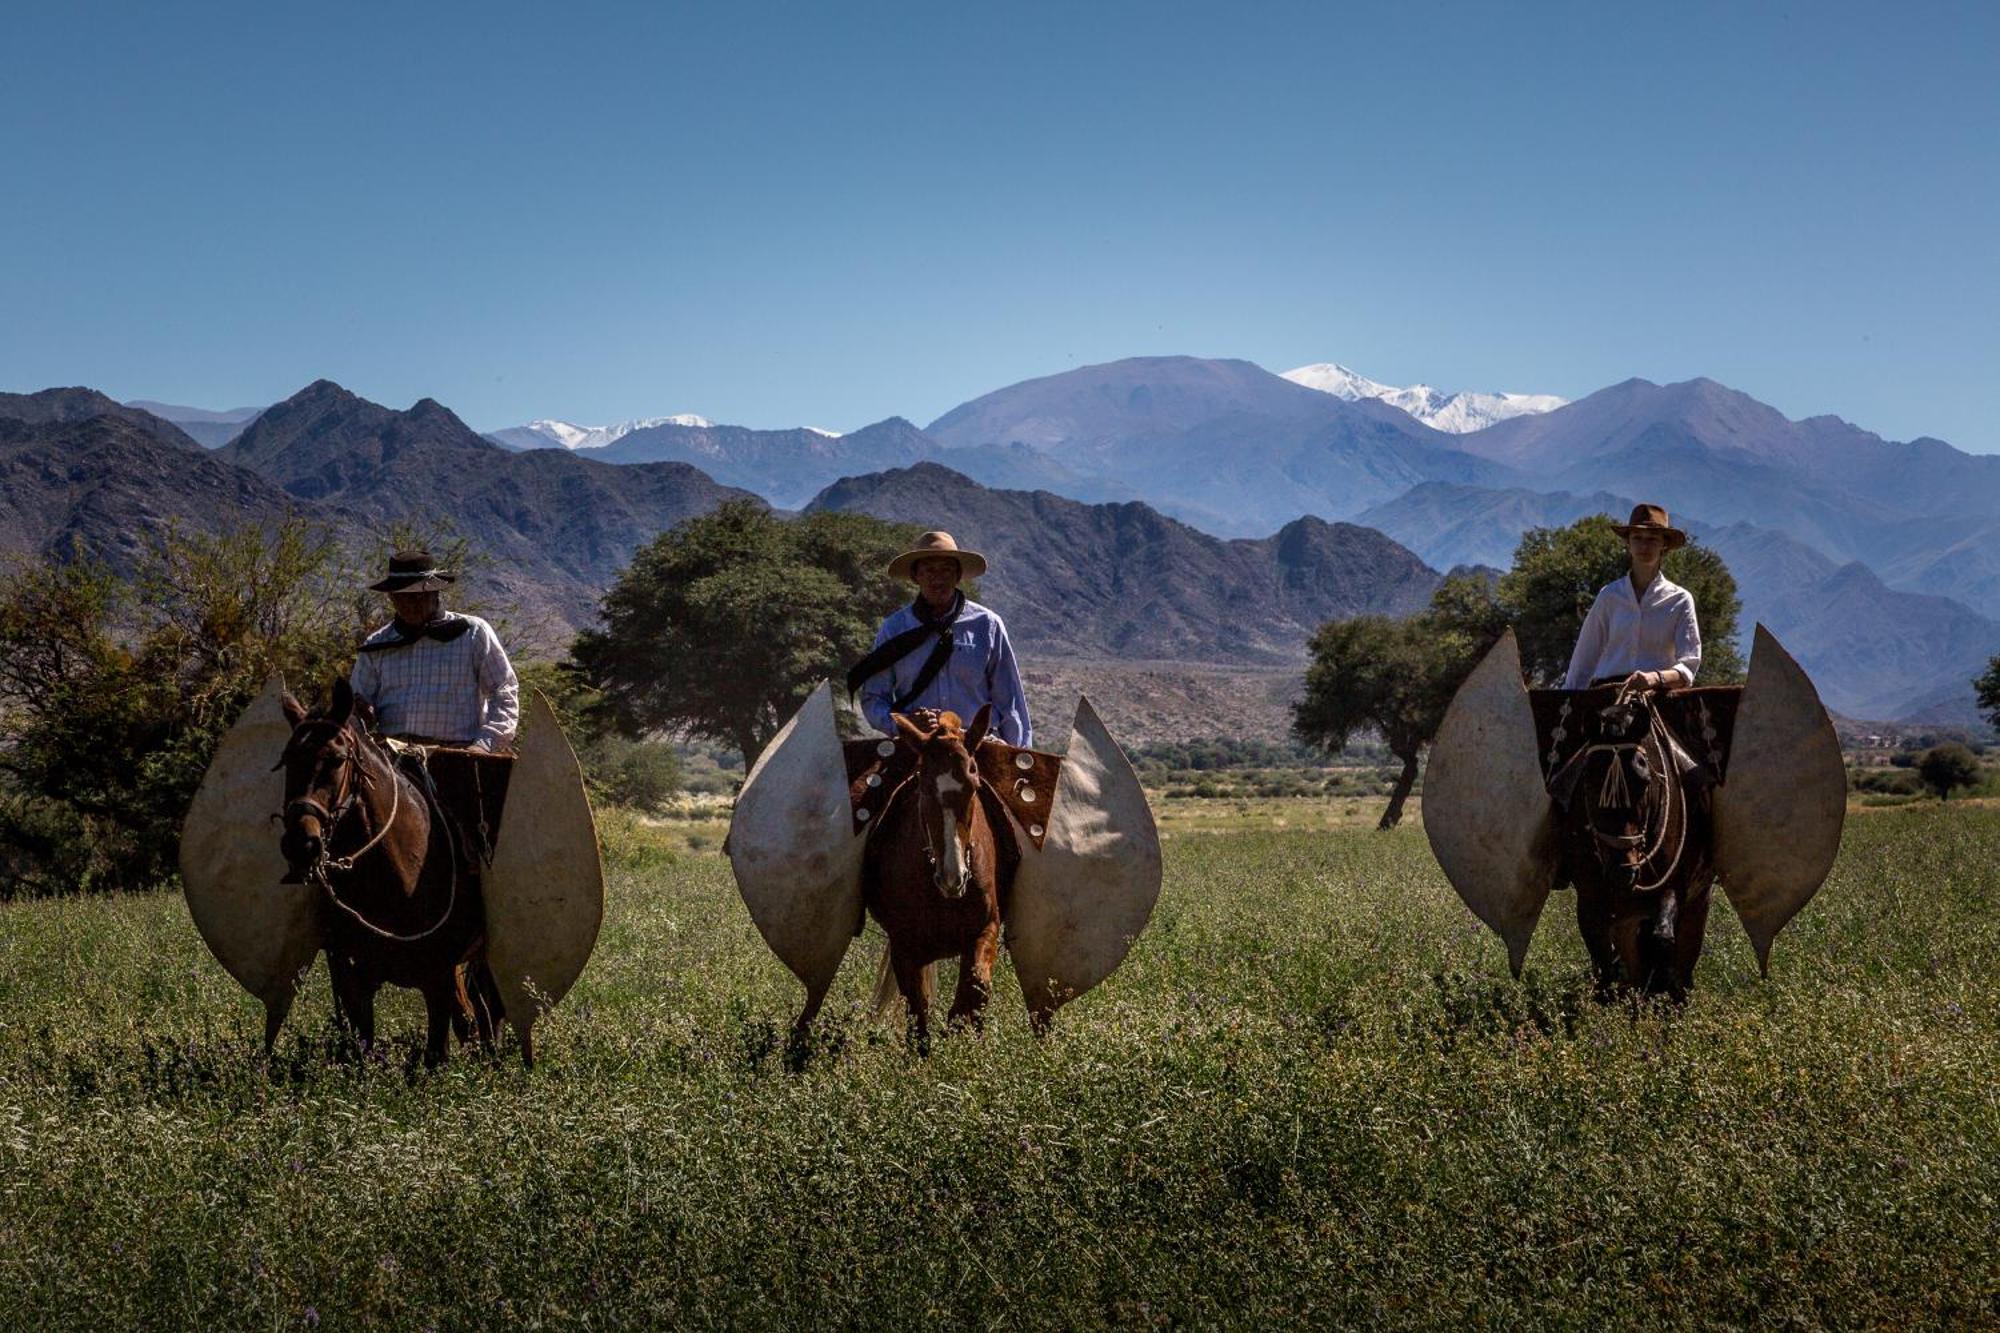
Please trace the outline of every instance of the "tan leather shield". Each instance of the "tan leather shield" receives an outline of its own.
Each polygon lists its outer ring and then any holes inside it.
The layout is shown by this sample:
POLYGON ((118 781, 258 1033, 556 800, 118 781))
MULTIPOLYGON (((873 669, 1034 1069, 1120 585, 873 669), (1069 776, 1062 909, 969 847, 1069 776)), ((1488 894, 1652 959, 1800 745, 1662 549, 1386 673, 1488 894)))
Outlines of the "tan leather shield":
POLYGON ((1752 940, 1762 973, 1768 974, 1769 949, 1776 934, 1819 890, 1837 855, 1846 806, 1847 780, 1837 736, 1809 678, 1763 625, 1756 626, 1750 670, 1738 711, 1726 780, 1715 792, 1716 864, 1722 886, 1752 940))
POLYGON ((284 774, 274 769, 293 730, 282 712, 283 683, 275 674, 224 736, 195 795, 183 827, 179 856, 185 899, 202 940, 230 974, 266 1007, 269 1034, 273 1034, 292 1004, 300 974, 310 966, 322 944, 322 906, 318 892, 308 886, 280 884, 288 869, 279 848, 279 829, 273 820, 284 804, 284 774))
POLYGON ((1159 835, 1137 774, 1088 701, 1080 697, 1069 745, 1061 766, 1041 849, 1025 838, 1005 925, 1006 942, 1030 1012, 1043 1022, 1061 1005, 1092 988, 1116 969, 1149 919, 1160 890, 1162 874, 1159 835))
POLYGON ((603 876, 593 819, 579 764, 545 697, 532 691, 526 704, 492 862, 482 877, 489 963, 511 1023, 522 1038, 525 1057, 532 1058, 531 1029, 539 1015, 561 999, 581 973, 593 950, 604 910, 603 876))
POLYGON ((824 681, 771 741, 754 764, 737 799, 726 844, 739 891, 754 923, 771 949, 802 982, 814 1003, 829 989, 851 941, 861 912, 861 869, 865 838, 857 833, 843 750, 836 732, 831 688, 824 681))
POLYGON ((1518 978, 1534 930, 1557 873, 1559 852, 1552 807, 1538 762, 1534 717, 1522 680, 1515 636, 1508 630, 1457 690, 1431 748, 1422 795, 1422 817, 1430 846, 1445 875, 1466 905, 1505 941, 1511 970, 1518 978))

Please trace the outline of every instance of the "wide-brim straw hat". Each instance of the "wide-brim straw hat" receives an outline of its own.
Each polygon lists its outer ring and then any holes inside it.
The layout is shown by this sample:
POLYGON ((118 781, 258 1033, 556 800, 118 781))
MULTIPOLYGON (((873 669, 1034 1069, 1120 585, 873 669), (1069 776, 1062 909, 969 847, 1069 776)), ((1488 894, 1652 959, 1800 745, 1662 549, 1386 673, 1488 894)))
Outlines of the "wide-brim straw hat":
POLYGON ((421 550, 398 551, 390 558, 386 577, 368 586, 371 590, 386 593, 411 593, 441 590, 455 581, 455 574, 438 567, 435 559, 429 552, 421 550))
POLYGON ((1676 549, 1686 544, 1687 533, 1670 525, 1668 512, 1660 506, 1642 503, 1635 506, 1626 525, 1613 525, 1613 530, 1622 538, 1627 537, 1634 531, 1658 532, 1664 538, 1666 550, 1676 549))
POLYGON ((913 569, 916 562, 924 558, 943 557, 955 559, 959 562, 961 578, 976 578, 986 573, 987 565, 985 557, 977 552, 959 547, 950 533, 942 531, 931 531, 923 534, 914 548, 895 557, 886 568, 892 577, 913 580, 913 569))

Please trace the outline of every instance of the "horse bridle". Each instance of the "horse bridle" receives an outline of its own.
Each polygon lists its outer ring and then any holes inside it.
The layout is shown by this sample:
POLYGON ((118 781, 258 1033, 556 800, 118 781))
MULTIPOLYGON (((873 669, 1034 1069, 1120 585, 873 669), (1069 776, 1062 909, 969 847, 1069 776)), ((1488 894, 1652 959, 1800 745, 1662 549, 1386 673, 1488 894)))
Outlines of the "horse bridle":
MULTIPOLYGON (((923 754, 920 750, 917 767, 912 777, 917 790, 918 822, 923 838, 927 862, 935 881, 944 852, 943 848, 933 846, 932 821, 926 818, 926 799, 934 801, 942 808, 942 798, 935 795, 935 775, 931 775, 927 780, 923 754)), ((975 860, 977 845, 968 841, 964 850, 969 871, 975 860)), ((980 777, 974 765, 969 788, 971 799, 976 799, 980 777)))
POLYGON ((1648 865, 1665 847, 1670 830, 1679 829, 1674 853, 1656 879, 1646 884, 1634 883, 1631 892, 1653 892, 1671 881, 1685 851, 1688 820, 1685 791, 1675 774, 1664 771, 1654 777, 1665 785, 1657 838, 1649 840, 1641 805, 1631 797, 1624 773, 1627 753, 1640 751, 1647 741, 1656 741, 1659 754, 1670 762, 1673 751, 1671 738, 1651 698, 1642 692, 1622 690, 1607 710, 1642 705, 1648 716, 1647 734, 1638 740, 1617 742, 1599 741, 1584 748, 1569 762, 1582 763, 1592 754, 1607 753, 1612 757, 1597 799, 1599 809, 1635 808, 1641 815, 1642 831, 1630 834, 1606 834, 1592 825, 1589 831, 1600 847, 1620 851, 1640 851, 1638 867, 1648 865))
MULTIPOLYGON (((442 929, 453 913, 460 872, 456 840, 447 824, 444 839, 450 852, 452 869, 447 904, 437 921, 422 931, 411 933, 392 932, 368 920, 361 912, 339 898, 330 875, 351 873, 359 859, 381 843, 393 827, 400 810, 401 782, 393 758, 378 755, 388 769, 392 800, 391 809, 380 828, 357 849, 341 857, 329 856, 334 830, 359 803, 361 792, 370 784, 370 777, 357 751, 343 758, 343 769, 353 768, 358 776, 346 782, 346 790, 333 811, 311 797, 301 797, 287 803, 282 818, 288 822, 297 814, 308 814, 320 819, 324 831, 317 859, 302 872, 306 881, 320 888, 331 903, 372 934, 397 943, 417 943, 442 929)), ((365 736, 355 744, 373 746, 365 736)))

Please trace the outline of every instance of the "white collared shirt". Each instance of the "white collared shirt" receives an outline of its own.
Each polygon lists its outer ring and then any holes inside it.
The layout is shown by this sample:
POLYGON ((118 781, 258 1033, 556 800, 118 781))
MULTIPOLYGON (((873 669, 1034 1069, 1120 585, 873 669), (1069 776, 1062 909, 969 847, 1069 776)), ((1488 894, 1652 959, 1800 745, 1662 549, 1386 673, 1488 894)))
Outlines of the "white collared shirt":
MULTIPOLYGON (((476 616, 448 613, 442 618, 470 620, 470 629, 448 642, 424 638, 402 647, 358 654, 349 680, 355 692, 374 704, 382 732, 394 736, 413 736, 492 751, 506 750, 515 735, 519 709, 518 681, 505 651, 489 623, 476 616)), ((368 636, 367 644, 391 642, 400 636, 394 620, 368 636)))
POLYGON ((1693 596, 1688 591, 1657 573, 1642 598, 1635 596, 1629 573, 1600 590, 1587 614, 1562 685, 1567 689, 1585 689, 1593 679, 1612 676, 1623 677, 1635 671, 1678 671, 1683 677, 1683 684, 1692 686, 1701 661, 1701 644, 1693 596))

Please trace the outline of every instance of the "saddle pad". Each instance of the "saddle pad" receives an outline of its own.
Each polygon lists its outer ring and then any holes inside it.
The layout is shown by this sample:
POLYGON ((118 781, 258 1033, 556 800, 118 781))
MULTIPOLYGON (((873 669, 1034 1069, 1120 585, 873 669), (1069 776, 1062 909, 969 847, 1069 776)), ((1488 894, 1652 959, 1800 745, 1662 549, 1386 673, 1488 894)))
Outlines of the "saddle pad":
MULTIPOLYGON (((1740 686, 1713 686, 1671 691, 1653 696, 1661 719, 1689 757, 1706 766, 1718 781, 1726 777, 1737 709, 1743 691, 1740 686)), ((1537 689, 1528 691, 1537 734, 1537 752, 1545 782, 1585 746, 1598 738, 1598 712, 1615 701, 1619 687, 1603 686, 1582 690, 1537 689)))
POLYGON ((490 862, 502 818, 515 756, 451 747, 397 747, 399 755, 406 764, 419 755, 448 818, 462 830, 466 842, 484 862, 490 862))
MULTIPOLYGON (((979 746, 975 758, 982 780, 1038 850, 1046 840, 1050 809, 1062 763, 1062 756, 1009 746, 991 740, 979 746)), ((878 823, 892 796, 902 787, 914 771, 916 755, 911 747, 886 738, 842 741, 855 830, 859 832, 878 823)))

